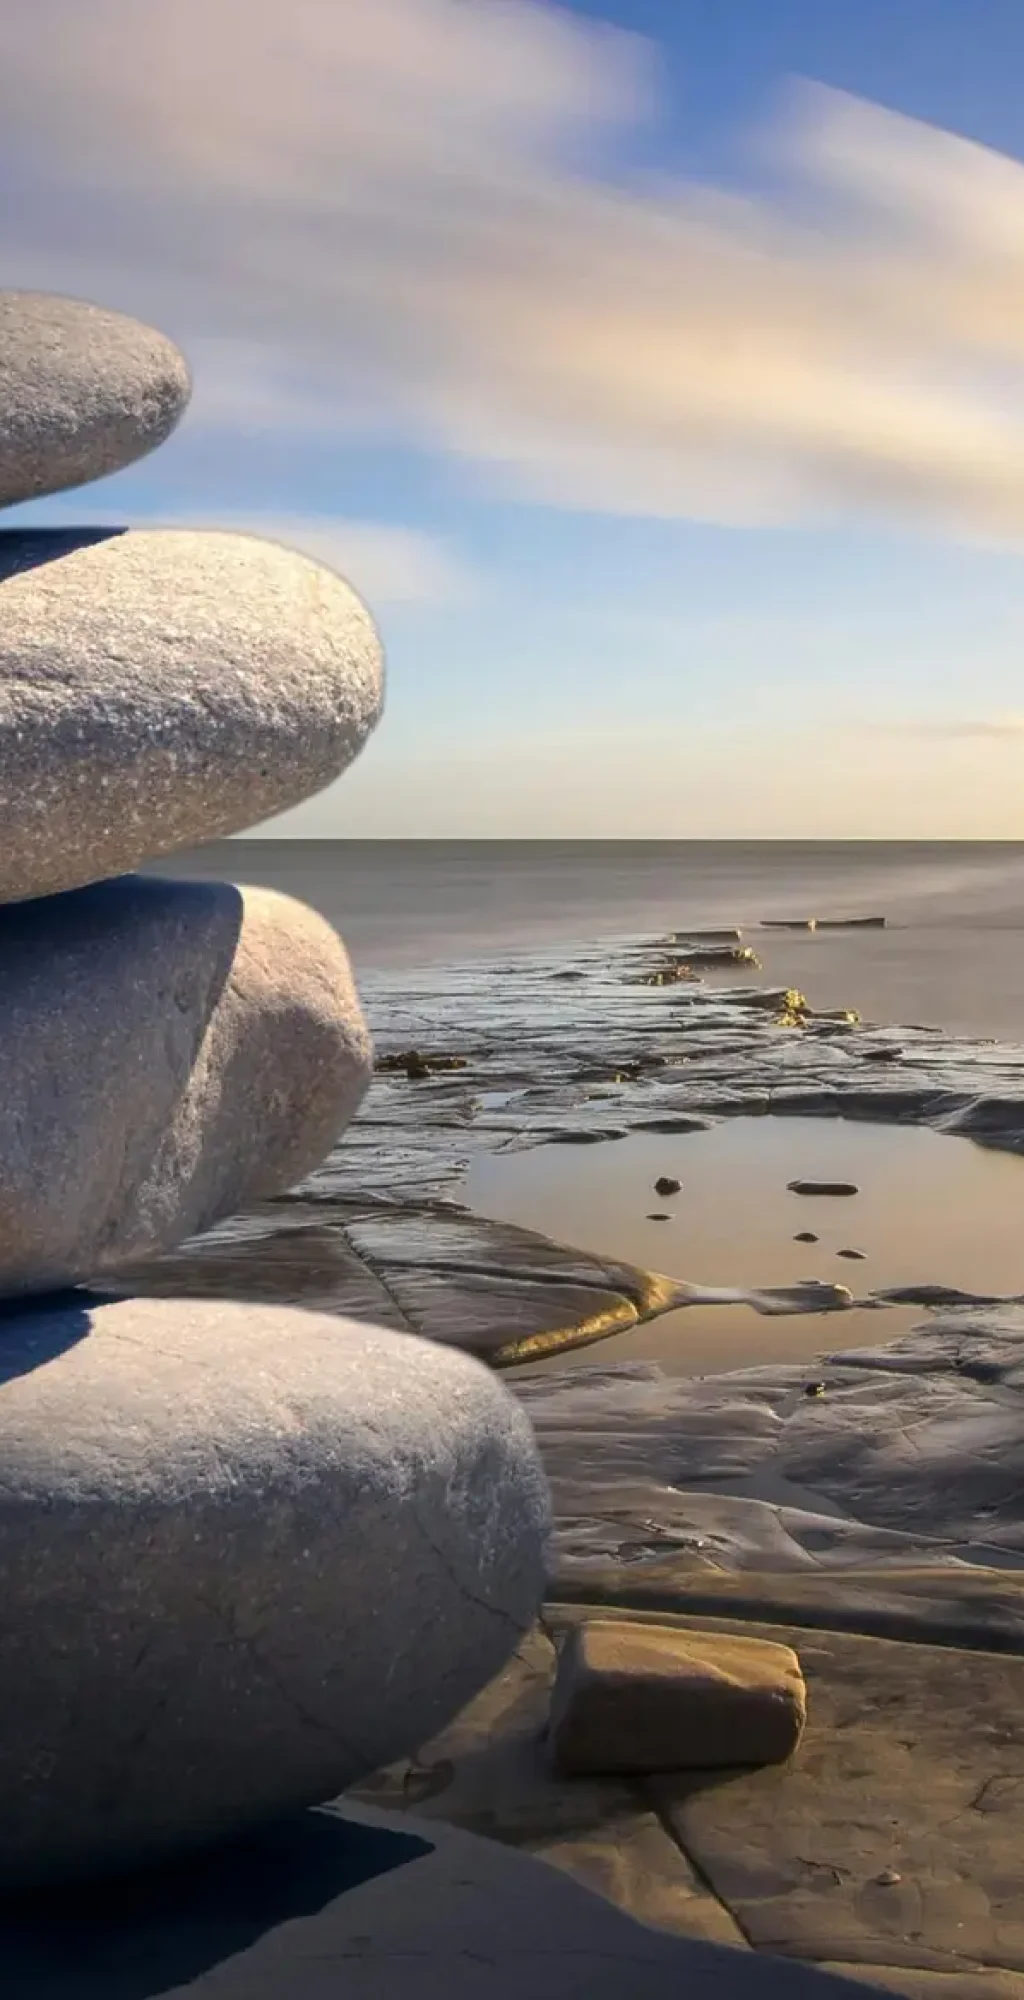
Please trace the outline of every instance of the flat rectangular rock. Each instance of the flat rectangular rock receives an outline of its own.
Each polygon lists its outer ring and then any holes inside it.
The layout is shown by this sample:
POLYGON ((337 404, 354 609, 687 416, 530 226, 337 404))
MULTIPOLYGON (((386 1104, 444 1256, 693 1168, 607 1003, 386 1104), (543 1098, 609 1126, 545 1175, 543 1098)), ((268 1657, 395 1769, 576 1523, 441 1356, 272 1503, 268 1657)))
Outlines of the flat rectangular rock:
POLYGON ((550 1744, 554 1765, 565 1772, 645 1772, 778 1762, 792 1754, 800 1740, 806 1713, 805 1689, 798 1658, 792 1648, 741 1635, 601 1618, 583 1621, 570 1631, 561 1653, 551 1707, 550 1744))
POLYGON ((439 1820, 542 1858, 640 1921, 682 1936, 746 1949, 746 1941, 734 1920, 709 1890, 633 1782, 624 1778, 567 1778, 552 1770, 546 1754, 545 1737, 557 1656, 551 1642, 540 1628, 523 1639, 505 1668, 445 1730, 413 1758, 391 1766, 359 1784, 347 1796, 387 1810, 414 1813, 423 1820, 439 1820))

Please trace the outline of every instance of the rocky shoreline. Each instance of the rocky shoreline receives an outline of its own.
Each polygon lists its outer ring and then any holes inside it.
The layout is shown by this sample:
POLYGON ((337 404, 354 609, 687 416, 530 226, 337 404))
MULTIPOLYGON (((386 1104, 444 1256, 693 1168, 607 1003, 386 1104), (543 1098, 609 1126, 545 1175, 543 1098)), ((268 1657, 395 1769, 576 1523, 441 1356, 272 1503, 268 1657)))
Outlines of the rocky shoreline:
MULTIPOLYGON (((1012 1152, 1024 1151, 1024 1051, 815 1013, 798 993, 750 986, 745 966, 657 984, 637 983, 637 967, 659 966, 663 941, 631 939, 611 947, 425 973, 417 980, 363 979, 379 1060, 363 1112, 336 1155, 296 1192, 165 1261, 175 1286, 311 1289, 327 1309, 392 1315, 388 1323, 458 1341, 502 1364, 532 1419, 552 1488, 554 1521, 544 1620, 495 1681, 436 1741, 358 1787, 364 1800, 480 1833, 547 1860, 645 1920, 677 1935, 792 1956, 920 2000, 1019 2000, 1024 1991, 1024 1903, 1015 1868, 1024 1818, 1024 1300, 954 1296, 925 1284, 900 1298, 920 1305, 920 1326, 893 1342, 849 1352, 825 1338, 811 1398, 806 1366, 771 1366, 688 1380, 642 1362, 574 1362, 573 1350, 684 1302, 686 1287, 473 1215, 458 1203, 466 1164, 482 1149, 610 1143, 633 1130, 690 1131, 716 1119, 763 1113, 918 1123, 1012 1152), (566 1629, 595 1615, 759 1636, 797 1648, 808 1683, 808 1732, 797 1759, 759 1772, 584 1781, 553 1776, 544 1746, 557 1651, 566 1629), (561 1351, 564 1364, 533 1372, 523 1361, 561 1351)), ((765 1288, 749 1298, 762 1312, 823 1309, 765 1288)), ((840 1334, 850 1292, 830 1302, 822 1333, 840 1334)))
POLYGON ((600 1564, 637 1578, 658 1572, 836 1574, 876 1561, 1016 1565, 1024 1560, 1024 1403, 1017 1409, 1024 1299, 960 1294, 930 1284, 856 1295, 845 1285, 737 1290, 691 1285, 474 1215, 458 1200, 467 1163, 482 1150, 607 1143, 636 1130, 691 1132, 719 1119, 756 1113, 916 1123, 1015 1153, 1024 1151, 1024 1050, 816 1014, 798 993, 704 982, 653 988, 633 984, 635 966, 657 957, 654 945, 630 939, 618 947, 548 955, 360 982, 378 1048, 375 1075, 360 1115, 333 1156, 295 1190, 124 1276, 132 1289, 285 1301, 365 1317, 459 1345, 515 1372, 508 1379, 529 1408, 555 1488, 559 1580, 600 1564), (753 1368, 694 1379, 668 1377, 650 1362, 571 1365, 571 1351, 685 1304, 731 1303, 740 1296, 757 1312, 822 1314, 823 1350, 811 1399, 807 1366, 753 1368), (920 1326, 892 1342, 848 1351, 835 1339, 852 1304, 921 1306, 920 1326), (534 1376, 522 1363, 561 1352, 567 1366, 534 1376))

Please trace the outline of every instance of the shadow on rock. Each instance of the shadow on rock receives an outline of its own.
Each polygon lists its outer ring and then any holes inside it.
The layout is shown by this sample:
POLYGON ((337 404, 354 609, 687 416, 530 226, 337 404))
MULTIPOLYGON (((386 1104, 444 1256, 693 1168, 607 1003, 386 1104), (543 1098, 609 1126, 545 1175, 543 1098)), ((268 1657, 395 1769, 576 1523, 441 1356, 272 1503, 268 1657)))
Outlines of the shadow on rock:
POLYGON ((74 1287, 33 1298, 18 1297, 0 1302, 0 1385, 47 1364, 88 1336, 92 1329, 92 1310, 107 1301, 103 1295, 74 1287))
POLYGON ((0 1901, 0 1952, 5 2000, 155 2000, 252 1947, 267 1933, 298 1918, 314 1916, 346 1892, 432 1853, 431 1844, 418 1836, 350 1822, 321 1810, 310 1810, 253 1839, 204 1853, 188 1862, 126 1877, 0 1901))

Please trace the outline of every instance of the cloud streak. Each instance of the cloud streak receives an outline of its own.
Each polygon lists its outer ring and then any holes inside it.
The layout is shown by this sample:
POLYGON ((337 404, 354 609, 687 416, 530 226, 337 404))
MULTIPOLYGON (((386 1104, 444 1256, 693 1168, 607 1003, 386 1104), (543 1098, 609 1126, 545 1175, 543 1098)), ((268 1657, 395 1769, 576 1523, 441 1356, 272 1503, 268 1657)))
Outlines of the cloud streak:
POLYGON ((867 734, 957 743, 984 742, 1014 746, 1024 742, 1024 716, 1009 715, 992 717, 921 718, 892 721, 863 723, 860 727, 867 734))
POLYGON ((520 0, 286 0, 35 0, 0 23, 0 171, 21 193, 0 218, 5 281, 78 291, 156 318, 187 345, 197 369, 197 425, 401 435, 453 454, 488 489, 565 507, 749 522, 879 514, 1003 540, 1024 536, 1024 166, 966 141, 827 90, 794 91, 774 134, 772 191, 741 196, 706 186, 609 179, 598 166, 607 136, 659 116, 656 54, 644 41, 520 0))

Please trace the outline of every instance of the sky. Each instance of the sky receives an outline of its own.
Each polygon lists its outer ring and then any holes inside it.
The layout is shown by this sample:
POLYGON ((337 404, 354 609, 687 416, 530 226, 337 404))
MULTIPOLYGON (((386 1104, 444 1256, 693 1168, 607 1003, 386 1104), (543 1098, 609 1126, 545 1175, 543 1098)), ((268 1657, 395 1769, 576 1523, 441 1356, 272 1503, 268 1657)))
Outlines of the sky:
POLYGON ((4 285, 63 292, 136 314, 179 340, 195 376, 190 412, 157 455, 93 487, 10 511, 9 521, 233 526, 288 542, 342 571, 375 612, 388 656, 388 705, 377 736, 339 783, 262 831, 311 837, 1024 838, 1024 10, 1017 0, 610 0, 557 8, 530 0, 37 0, 0 18, 0 266, 4 285))

